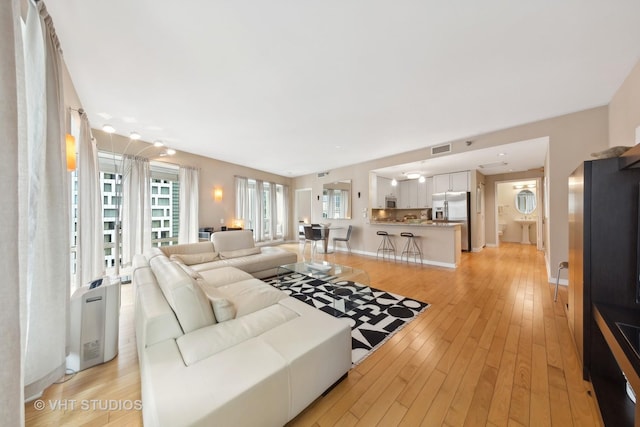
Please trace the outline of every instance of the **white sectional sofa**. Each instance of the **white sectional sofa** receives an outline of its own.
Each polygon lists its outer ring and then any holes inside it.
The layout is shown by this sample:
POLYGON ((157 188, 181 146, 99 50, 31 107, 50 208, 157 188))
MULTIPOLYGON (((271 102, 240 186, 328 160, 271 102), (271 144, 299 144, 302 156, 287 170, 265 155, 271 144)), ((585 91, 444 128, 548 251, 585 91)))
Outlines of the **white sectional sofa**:
POLYGON ((137 255, 134 260, 133 283, 135 291, 135 314, 137 347, 140 365, 144 425, 152 426, 281 426, 293 418, 325 391, 346 375, 351 367, 351 336, 349 324, 342 319, 335 318, 287 295, 236 267, 221 265, 198 272, 186 265, 171 261, 161 250, 155 248, 145 255, 137 255))
POLYGON ((205 242, 161 247, 163 253, 173 260, 189 265, 196 271, 203 271, 228 266, 236 267, 253 275, 258 278, 264 278, 276 275, 278 266, 297 262, 297 255, 277 247, 256 247, 251 230, 234 230, 232 231, 218 232, 211 234, 211 242, 205 242))

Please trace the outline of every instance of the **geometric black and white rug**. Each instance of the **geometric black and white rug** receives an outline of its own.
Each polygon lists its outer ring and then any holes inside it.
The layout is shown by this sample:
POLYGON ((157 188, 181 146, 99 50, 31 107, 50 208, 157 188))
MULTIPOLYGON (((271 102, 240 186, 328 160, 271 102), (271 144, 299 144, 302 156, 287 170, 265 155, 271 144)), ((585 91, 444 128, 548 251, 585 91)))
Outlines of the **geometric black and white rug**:
POLYGON ((352 331, 352 363, 355 365, 361 362, 394 334, 430 306, 426 303, 350 281, 338 281, 333 283, 296 273, 292 273, 279 278, 275 277, 263 280, 293 297, 336 317, 344 317, 350 320, 352 331))

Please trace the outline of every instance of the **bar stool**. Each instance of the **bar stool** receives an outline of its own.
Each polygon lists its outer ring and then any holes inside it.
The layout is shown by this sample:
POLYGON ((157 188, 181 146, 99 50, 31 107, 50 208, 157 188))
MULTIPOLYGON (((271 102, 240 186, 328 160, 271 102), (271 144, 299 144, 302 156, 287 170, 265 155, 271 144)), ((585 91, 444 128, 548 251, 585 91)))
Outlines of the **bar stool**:
POLYGON ((389 254, 389 259, 392 253, 395 261, 396 259, 395 246, 394 246, 389 234, 385 231, 377 231, 376 235, 382 236, 382 240, 379 246, 377 251, 376 258, 378 258, 379 253, 382 252, 382 256, 384 260, 385 254, 389 254))
POLYGON ((564 261, 559 263, 557 277, 555 289, 554 298, 554 302, 557 301, 558 290, 560 277, 560 273, 562 269, 567 269, 568 267, 568 262, 564 261))
POLYGON ((406 253, 408 263, 410 256, 414 256, 414 262, 417 262, 417 257, 419 256, 422 265, 422 252, 420 248, 415 239, 416 237, 413 233, 407 232, 401 232, 400 236, 408 238, 407 239, 401 254, 401 261, 406 253))

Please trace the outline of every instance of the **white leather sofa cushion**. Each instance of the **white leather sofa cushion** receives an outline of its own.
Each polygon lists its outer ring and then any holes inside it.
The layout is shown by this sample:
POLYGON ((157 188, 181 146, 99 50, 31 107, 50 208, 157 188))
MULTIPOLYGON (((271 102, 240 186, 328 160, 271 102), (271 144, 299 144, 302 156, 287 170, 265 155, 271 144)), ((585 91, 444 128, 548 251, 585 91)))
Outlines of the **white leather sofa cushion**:
POLYGON ((217 288, 232 301, 236 309, 236 317, 238 318, 276 304, 283 299, 288 297, 287 294, 265 283, 258 279, 253 278, 223 286, 217 288))
POLYGON ((207 252, 192 254, 172 254, 169 258, 170 260, 179 262, 188 266, 196 264, 200 264, 209 262, 214 261, 219 258, 219 254, 217 252, 213 252, 209 251, 211 252, 207 252))
POLYGON ((297 254, 277 247, 261 247, 261 252, 257 254, 233 258, 226 258, 203 264, 197 264, 190 266, 195 270, 201 273, 206 270, 216 269, 222 267, 234 267, 249 273, 255 277, 266 277, 275 275, 277 273, 276 268, 281 265, 293 263, 297 262, 297 254), (256 273, 269 272, 265 274, 258 274, 256 273))
POLYGON ((222 266, 222 267, 214 269, 200 271, 199 274, 207 284, 207 286, 217 287, 244 280, 253 279, 253 275, 233 267, 222 266))
POLYGON ((141 386, 144 406, 143 421, 145 426, 163 427, 200 426, 204 427, 219 426, 250 427, 281 427, 288 421, 289 379, 286 363, 280 354, 271 347, 258 339, 251 339, 201 361, 194 366, 185 366, 175 340, 168 340, 146 349, 142 356, 141 364, 145 373, 141 386))
POLYGON ((253 247, 251 248, 247 248, 229 251, 222 251, 219 253, 221 258, 226 259, 259 254, 261 253, 261 249, 258 247, 253 247))
POLYGON ((291 418, 299 413, 339 379, 352 367, 351 348, 352 344, 351 329, 348 318, 336 318, 292 297, 279 301, 279 305, 286 307, 296 312, 298 316, 288 322, 262 334, 259 338, 274 348, 286 359, 289 366, 291 394, 290 411, 291 418))
MULTIPOLYGON (((189 366, 219 352, 225 350, 251 338, 258 336, 298 316, 294 311, 284 306, 277 304, 248 315, 194 331, 179 337, 176 341, 185 364, 189 366)), ((258 359, 261 355, 256 355, 258 359)))
POLYGON ((176 245, 163 246, 159 249, 168 257, 174 254, 196 254, 209 252, 213 253, 215 250, 212 242, 200 242, 196 243, 176 245))
POLYGON ((212 307, 208 299, 198 284, 179 266, 165 257, 157 256, 150 261, 151 266, 157 279, 159 285, 167 301, 175 313, 182 329, 186 333, 215 323, 215 319, 212 307))
POLYGON ((238 250, 256 247, 253 238, 253 234, 251 230, 234 230, 232 231, 219 232, 211 234, 211 240, 216 251, 221 252, 235 251, 238 250))

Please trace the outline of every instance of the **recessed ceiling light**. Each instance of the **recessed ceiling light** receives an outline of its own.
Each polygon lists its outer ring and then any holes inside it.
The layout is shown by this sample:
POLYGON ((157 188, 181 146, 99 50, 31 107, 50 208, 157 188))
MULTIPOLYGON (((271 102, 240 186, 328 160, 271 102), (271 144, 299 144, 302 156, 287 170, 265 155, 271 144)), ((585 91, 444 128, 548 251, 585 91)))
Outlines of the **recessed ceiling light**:
POLYGON ((153 145, 156 147, 160 147, 164 146, 164 143, 162 141, 158 140, 157 140, 153 142, 153 145))
POLYGON ((102 128, 103 131, 110 134, 115 132, 115 128, 112 126, 108 124, 104 124, 102 128))
POLYGON ((499 156, 504 156, 507 154, 503 152, 502 152, 497 155, 499 156))
POLYGON ((172 155, 176 154, 176 150, 171 148, 168 148, 166 151, 166 152, 168 155, 172 155))
POLYGON ((130 135, 130 139, 134 140, 138 140, 142 137, 141 136, 139 133, 135 132, 131 132, 130 135))

